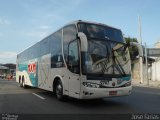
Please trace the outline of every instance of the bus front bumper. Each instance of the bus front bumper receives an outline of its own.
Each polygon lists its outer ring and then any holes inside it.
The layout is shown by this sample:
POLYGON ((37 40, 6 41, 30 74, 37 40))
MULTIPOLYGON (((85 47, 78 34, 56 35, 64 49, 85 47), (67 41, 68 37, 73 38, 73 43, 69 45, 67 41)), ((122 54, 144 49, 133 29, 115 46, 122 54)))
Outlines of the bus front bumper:
POLYGON ((95 88, 84 87, 80 90, 82 90, 80 97, 80 99, 91 99, 102 98, 109 97, 124 96, 129 95, 131 94, 132 86, 128 86, 128 87, 112 88, 97 88, 99 89, 95 88))

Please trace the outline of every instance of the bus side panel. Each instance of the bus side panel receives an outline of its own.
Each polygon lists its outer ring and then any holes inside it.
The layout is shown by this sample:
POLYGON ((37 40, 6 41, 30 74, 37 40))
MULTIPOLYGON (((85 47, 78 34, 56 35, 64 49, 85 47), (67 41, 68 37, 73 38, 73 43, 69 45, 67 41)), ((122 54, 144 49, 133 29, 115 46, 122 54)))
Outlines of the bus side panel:
POLYGON ((52 91, 52 82, 53 82, 51 78, 51 72, 50 74, 51 70, 51 54, 47 54, 39 58, 38 63, 38 70, 37 75, 38 75, 37 79, 38 77, 38 88, 44 89, 47 90, 52 91))
MULTIPOLYGON (((59 64, 62 62, 56 62, 51 68, 51 54, 47 54, 45 55, 40 58, 39 57, 38 64, 38 74, 37 72, 38 80, 38 88, 40 88, 46 90, 53 91, 53 82, 56 77, 57 77, 62 81, 64 89, 64 94, 67 95, 68 95, 68 75, 66 75, 66 71, 67 69, 59 64)), ((57 60, 53 61, 54 62, 57 60)))

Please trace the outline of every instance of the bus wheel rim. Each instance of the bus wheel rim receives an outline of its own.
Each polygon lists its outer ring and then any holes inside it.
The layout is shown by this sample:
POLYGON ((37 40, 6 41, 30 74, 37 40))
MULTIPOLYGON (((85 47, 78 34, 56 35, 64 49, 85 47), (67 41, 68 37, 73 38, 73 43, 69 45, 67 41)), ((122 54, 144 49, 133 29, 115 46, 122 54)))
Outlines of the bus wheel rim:
POLYGON ((58 85, 57 85, 56 89, 56 93, 58 97, 61 96, 62 92, 62 88, 60 84, 58 85))

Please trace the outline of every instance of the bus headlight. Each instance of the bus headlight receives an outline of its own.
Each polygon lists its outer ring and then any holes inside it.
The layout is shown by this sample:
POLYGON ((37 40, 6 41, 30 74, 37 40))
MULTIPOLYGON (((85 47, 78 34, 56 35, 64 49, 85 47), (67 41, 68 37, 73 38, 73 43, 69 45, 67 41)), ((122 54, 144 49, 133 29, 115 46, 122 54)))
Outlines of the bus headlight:
POLYGON ((87 82, 83 82, 82 84, 86 87, 95 88, 99 88, 101 86, 95 83, 87 82))

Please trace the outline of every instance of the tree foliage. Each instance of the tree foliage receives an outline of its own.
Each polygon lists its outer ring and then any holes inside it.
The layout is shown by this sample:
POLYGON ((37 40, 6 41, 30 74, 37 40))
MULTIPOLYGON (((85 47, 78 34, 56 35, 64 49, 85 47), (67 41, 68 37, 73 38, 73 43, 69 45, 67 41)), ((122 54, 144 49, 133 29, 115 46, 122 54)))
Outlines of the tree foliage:
MULTIPOLYGON (((138 48, 134 46, 130 46, 129 49, 131 60, 135 60, 136 58, 137 55, 138 57, 138 48)), ((128 43, 129 42, 138 42, 137 38, 135 38, 125 37, 125 41, 128 43)))

